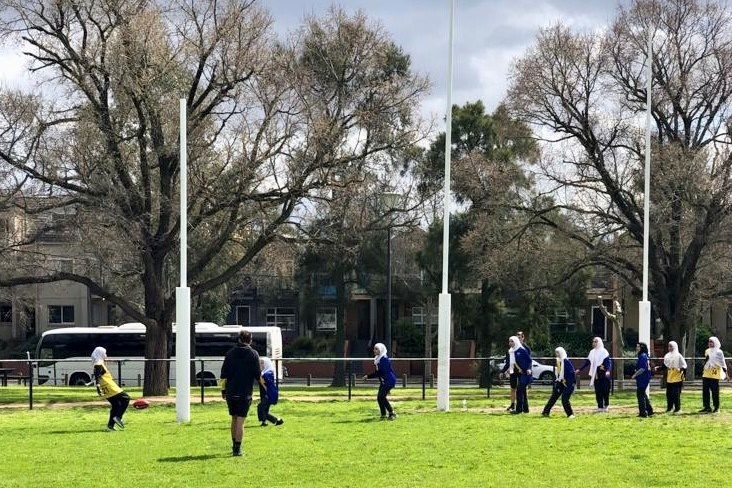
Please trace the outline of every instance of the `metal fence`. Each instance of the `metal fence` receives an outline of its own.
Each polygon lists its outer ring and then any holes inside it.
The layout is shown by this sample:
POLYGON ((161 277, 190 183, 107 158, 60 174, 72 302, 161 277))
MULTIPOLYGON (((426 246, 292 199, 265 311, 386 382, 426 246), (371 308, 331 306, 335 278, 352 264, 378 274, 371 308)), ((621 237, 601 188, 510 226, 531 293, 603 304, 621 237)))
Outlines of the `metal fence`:
MULTIPOLYGON (((362 380, 363 376, 374 370, 373 358, 285 358, 274 363, 280 373, 280 387, 288 388, 331 387, 347 388, 347 399, 351 399, 353 392, 359 388, 372 388, 379 382, 362 380)), ((0 386, 16 385, 27 388, 29 405, 33 409, 34 389, 45 388, 49 386, 82 386, 93 379, 91 362, 86 362, 83 379, 70 372, 39 376, 40 371, 48 370, 47 361, 31 360, 0 360, 0 386)), ((450 387, 456 389, 475 388, 484 389, 487 397, 491 396, 491 389, 506 387, 508 382, 499 374, 504 357, 487 358, 450 358, 450 387)), ((397 388, 421 389, 422 400, 427 397, 427 391, 436 388, 437 358, 391 358, 398 379, 397 388)), ((203 403, 212 396, 219 397, 218 393, 211 390, 216 386, 223 359, 191 359, 192 375, 196 388, 191 392, 203 403)), ((148 360, 136 358, 108 359, 107 364, 116 381, 123 387, 144 387, 143 369, 146 362, 171 360, 148 360)), ((612 390, 635 389, 635 382, 631 377, 636 362, 636 358, 613 358, 615 371, 612 390)), ((540 357, 534 360, 542 366, 540 375, 535 374, 534 388, 550 388, 555 378, 554 358, 540 357)), ((700 388, 704 358, 687 358, 689 366, 685 388, 700 388)), ((577 388, 582 389, 588 386, 587 368, 578 378, 577 388)), ((57 360, 58 366, 50 371, 65 370, 61 365, 80 361, 57 360)), ((657 373, 652 381, 652 387, 657 388, 662 379, 657 373)), ((570 358, 577 368, 583 363, 585 358, 570 358)), ((652 358, 652 365, 662 365, 662 358, 652 358)), ((175 367, 169 367, 169 372, 174 373, 175 367)), ((174 377, 168 386, 174 386, 174 377)), ((0 394, 0 404, 4 403, 0 394)))

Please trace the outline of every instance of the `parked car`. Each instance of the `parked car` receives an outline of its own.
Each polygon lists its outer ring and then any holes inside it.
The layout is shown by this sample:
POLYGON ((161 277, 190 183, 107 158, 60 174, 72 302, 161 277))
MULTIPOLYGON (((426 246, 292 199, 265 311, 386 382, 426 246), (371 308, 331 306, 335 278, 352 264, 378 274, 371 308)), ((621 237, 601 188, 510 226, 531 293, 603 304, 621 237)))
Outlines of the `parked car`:
MULTIPOLYGON (((541 364, 534 360, 532 360, 532 375, 534 380, 538 380, 544 383, 552 383, 556 378, 553 366, 549 366, 541 364)), ((501 362, 496 365, 497 371, 500 372, 503 368, 505 363, 501 362)))

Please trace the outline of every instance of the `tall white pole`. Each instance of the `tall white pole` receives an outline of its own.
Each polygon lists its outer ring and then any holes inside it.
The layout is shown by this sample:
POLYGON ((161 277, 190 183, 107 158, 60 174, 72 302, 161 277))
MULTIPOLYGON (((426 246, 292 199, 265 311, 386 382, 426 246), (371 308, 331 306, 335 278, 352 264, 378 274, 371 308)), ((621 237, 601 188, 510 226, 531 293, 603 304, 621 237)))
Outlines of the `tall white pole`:
POLYGON ((180 286, 176 288, 176 417, 178 422, 190 422, 190 289, 187 285, 187 116, 186 99, 180 99, 180 253, 180 286))
POLYGON ((649 278, 648 274, 649 250, 649 231, 650 225, 649 216, 650 194, 650 174, 651 152, 651 113, 652 65, 653 57, 652 48, 653 32, 649 27, 647 53, 648 51, 648 66, 646 90, 647 91, 646 104, 646 124, 645 147, 644 190, 643 242, 643 269, 642 300, 639 304, 639 342, 644 342, 650 347, 650 338, 651 304, 648 298, 648 284, 649 278))
POLYGON ((449 235, 450 205, 450 184, 452 112, 453 45, 455 0, 449 0, 450 4, 447 93, 445 144, 444 192, 443 199, 443 239, 442 274, 442 291, 439 296, 438 329, 438 348, 437 409, 441 411, 449 411, 450 369, 451 323, 451 296, 448 291, 449 235))

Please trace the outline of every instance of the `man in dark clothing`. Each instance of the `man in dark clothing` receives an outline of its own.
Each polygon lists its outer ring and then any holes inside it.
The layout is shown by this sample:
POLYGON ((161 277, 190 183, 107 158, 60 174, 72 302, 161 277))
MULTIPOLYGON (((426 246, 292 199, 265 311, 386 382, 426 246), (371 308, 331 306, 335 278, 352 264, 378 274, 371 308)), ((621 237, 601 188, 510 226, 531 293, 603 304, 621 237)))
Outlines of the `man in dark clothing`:
POLYGON ((242 456, 241 447, 243 437, 243 429, 244 421, 247 416, 252 401, 254 380, 262 384, 260 366, 258 353, 251 346, 252 336, 250 331, 241 331, 237 341, 237 345, 227 353, 222 366, 220 377, 220 382, 222 390, 222 397, 226 399, 231 420, 232 456, 242 456))

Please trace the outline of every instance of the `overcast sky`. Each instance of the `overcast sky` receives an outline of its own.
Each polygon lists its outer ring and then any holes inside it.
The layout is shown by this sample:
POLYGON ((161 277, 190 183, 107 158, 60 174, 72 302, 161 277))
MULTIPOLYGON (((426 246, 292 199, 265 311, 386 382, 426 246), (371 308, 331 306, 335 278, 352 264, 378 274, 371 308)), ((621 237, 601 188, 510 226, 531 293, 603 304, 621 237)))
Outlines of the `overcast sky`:
MULTIPOLYGON (((482 99, 490 112, 504 96, 507 84, 507 77, 512 60, 522 55, 534 39, 539 29, 560 22, 581 30, 602 29, 616 16, 618 0, 455 0, 453 103, 458 104, 482 99)), ((446 101, 449 13, 450 0, 344 0, 336 3, 349 12, 361 9, 371 18, 380 22, 393 38, 411 57, 416 70, 429 76, 433 84, 432 94, 425 102, 422 113, 443 117, 446 109, 446 101)), ((312 13, 322 15, 334 3, 330 0, 267 0, 263 3, 273 15, 276 29, 282 33, 299 24, 304 15, 312 13)))
MULTIPOLYGON (((601 29, 614 18, 618 4, 617 0, 456 0, 454 51, 453 103, 462 104, 468 101, 484 100, 490 112, 504 96, 511 61, 523 54, 535 37, 538 29, 560 21, 581 30, 601 29)), ((429 76, 433 84, 432 94, 425 100, 422 113, 443 117, 446 109, 446 96, 449 14, 449 0, 343 0, 339 3, 349 14, 361 8, 372 20, 377 20, 412 59, 414 69, 429 76)), ((283 34, 297 27, 305 14, 323 15, 334 2, 330 0, 262 0, 261 4, 270 10, 274 18, 277 31, 283 34)), ((6 86, 18 85, 27 76, 19 53, 5 46, 0 52, 0 79, 6 86)))

